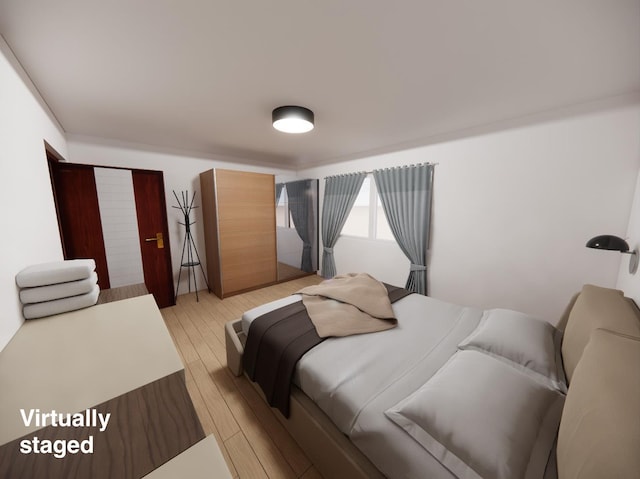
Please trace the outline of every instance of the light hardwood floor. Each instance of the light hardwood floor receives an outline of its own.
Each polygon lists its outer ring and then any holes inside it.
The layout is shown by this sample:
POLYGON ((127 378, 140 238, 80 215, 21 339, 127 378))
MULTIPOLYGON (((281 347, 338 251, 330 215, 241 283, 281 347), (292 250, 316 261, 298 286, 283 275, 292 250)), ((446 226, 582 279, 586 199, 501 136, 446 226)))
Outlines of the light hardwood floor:
POLYGON ((214 434, 233 477, 241 479, 266 478, 272 479, 289 478, 317 479, 322 477, 278 420, 273 412, 258 395, 246 377, 234 377, 227 368, 223 325, 228 321, 239 318, 243 312, 256 306, 288 295, 306 286, 319 283, 323 278, 313 275, 220 300, 212 294, 200 291, 198 303, 194 293, 178 296, 176 306, 160 310, 185 366, 187 387, 206 434, 214 434))

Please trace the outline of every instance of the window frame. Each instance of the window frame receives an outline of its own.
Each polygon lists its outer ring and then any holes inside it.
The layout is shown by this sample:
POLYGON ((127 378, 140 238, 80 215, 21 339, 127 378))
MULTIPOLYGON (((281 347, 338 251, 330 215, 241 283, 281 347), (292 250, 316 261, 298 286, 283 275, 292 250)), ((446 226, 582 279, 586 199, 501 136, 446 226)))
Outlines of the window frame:
MULTIPOLYGON (((343 236, 347 238, 353 238, 363 240, 390 242, 396 243, 395 238, 378 238, 377 235, 378 211, 378 198, 379 198, 377 186, 372 174, 368 173, 365 179, 369 181, 368 217, 368 230, 366 235, 345 234, 341 231, 340 236, 343 236)), ((348 221, 351 211, 350 211, 346 221, 348 221)))

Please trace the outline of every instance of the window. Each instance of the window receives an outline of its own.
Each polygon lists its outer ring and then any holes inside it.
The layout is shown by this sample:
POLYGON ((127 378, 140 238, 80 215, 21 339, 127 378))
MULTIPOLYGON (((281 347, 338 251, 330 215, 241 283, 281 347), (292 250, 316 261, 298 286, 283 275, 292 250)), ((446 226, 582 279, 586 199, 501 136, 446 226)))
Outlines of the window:
POLYGON ((387 219, 379 196, 376 191, 376 227, 375 238, 379 239, 395 241, 395 239, 393 235, 387 219))
POLYGON ((358 236, 363 237, 369 237, 370 209, 371 185, 370 176, 367 176, 364 180, 358 195, 352 208, 341 232, 342 235, 358 236))
POLYGON ((375 182, 369 174, 363 182, 361 189, 357 197, 353 207, 344 225, 341 235, 353 236, 373 239, 390 240, 394 240, 375 185, 375 182))
POLYGON ((281 227, 289 227, 287 219, 288 208, 287 197, 285 187, 283 187, 278 198, 276 200, 276 226, 281 227))
POLYGON ((296 228, 289 208, 288 201, 288 195, 285 185, 282 189, 280 194, 276 201, 276 226, 286 228, 296 228))

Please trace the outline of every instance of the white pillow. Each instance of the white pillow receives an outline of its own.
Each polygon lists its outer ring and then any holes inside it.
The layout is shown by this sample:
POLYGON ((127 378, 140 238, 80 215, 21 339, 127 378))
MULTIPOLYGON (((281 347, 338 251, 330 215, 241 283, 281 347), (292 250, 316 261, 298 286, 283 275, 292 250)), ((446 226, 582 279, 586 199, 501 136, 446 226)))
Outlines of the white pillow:
POLYGON ((25 268, 16 275, 16 284, 20 287, 37 287, 85 279, 89 277, 96 267, 94 259, 76 259, 72 260, 65 260, 33 265, 25 268))
POLYGON ((23 316, 27 319, 36 319, 85 308, 95 305, 99 297, 100 288, 96 283, 90 292, 79 295, 50 301, 28 304, 23 306, 23 316))
POLYGON ((481 478, 502 479, 543 477, 556 434, 564 401, 564 395, 541 384, 503 362, 476 351, 458 351, 435 375, 416 392, 385 412, 388 418, 402 428, 455 475, 460 478, 481 478))
POLYGON ((97 283, 97 274, 93 271, 87 279, 66 282, 51 285, 27 288, 22 288, 19 293, 20 300, 24 305, 28 304, 61 299, 91 292, 97 283))
POLYGON ((561 356, 562 333, 547 322, 519 312, 502 309, 494 309, 486 312, 477 329, 457 346, 461 349, 471 349, 484 352, 506 362, 530 375, 535 379, 540 380, 563 392, 567 391, 561 356))

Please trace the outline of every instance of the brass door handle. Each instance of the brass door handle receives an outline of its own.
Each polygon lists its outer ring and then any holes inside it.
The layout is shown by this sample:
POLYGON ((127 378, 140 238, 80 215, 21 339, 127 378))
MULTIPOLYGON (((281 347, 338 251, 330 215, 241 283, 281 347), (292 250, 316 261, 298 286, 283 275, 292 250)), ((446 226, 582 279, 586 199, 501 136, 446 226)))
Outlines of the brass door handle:
POLYGON ((157 248, 159 249, 164 248, 163 235, 162 233, 157 233, 155 237, 147 238, 145 238, 145 242, 151 242, 156 241, 157 243, 157 248))

